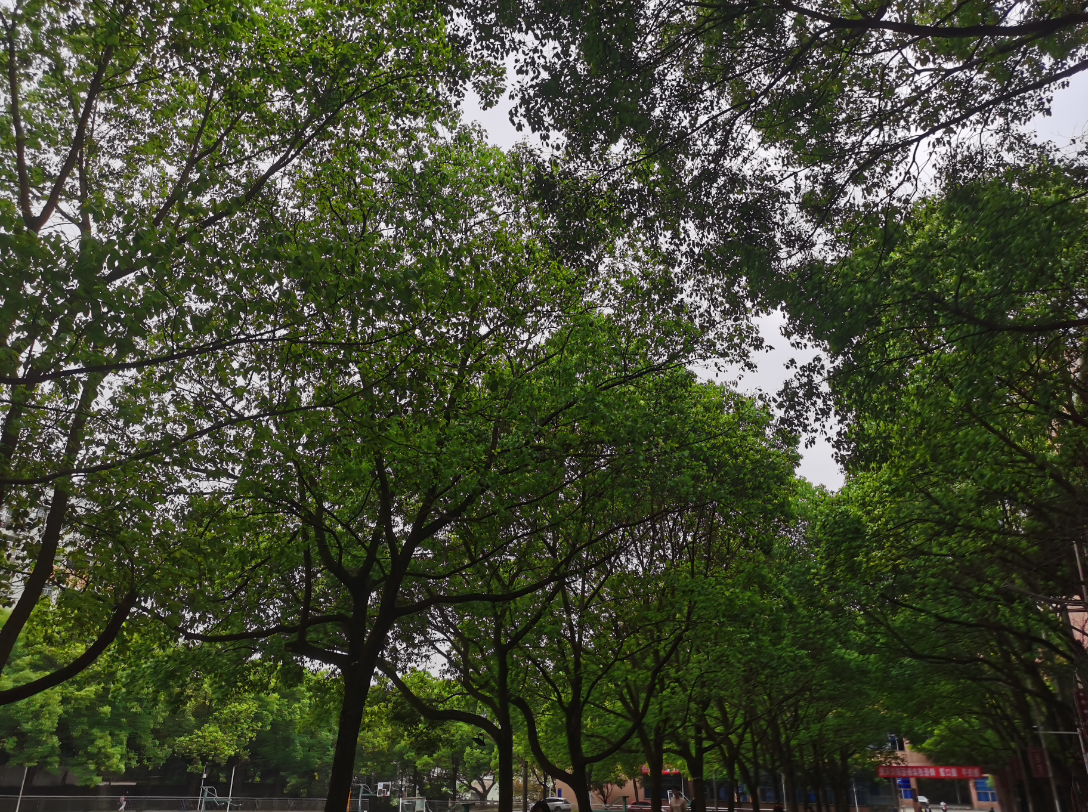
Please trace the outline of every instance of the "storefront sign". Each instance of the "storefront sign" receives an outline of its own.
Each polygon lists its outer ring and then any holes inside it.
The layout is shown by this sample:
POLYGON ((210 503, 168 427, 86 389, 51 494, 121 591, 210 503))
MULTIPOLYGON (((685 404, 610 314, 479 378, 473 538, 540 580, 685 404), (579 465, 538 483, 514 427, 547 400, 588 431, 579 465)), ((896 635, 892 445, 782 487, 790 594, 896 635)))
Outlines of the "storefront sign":
POLYGON ((969 766, 878 766, 878 776, 882 778, 926 778, 949 779, 979 779, 985 776, 981 767, 969 766))

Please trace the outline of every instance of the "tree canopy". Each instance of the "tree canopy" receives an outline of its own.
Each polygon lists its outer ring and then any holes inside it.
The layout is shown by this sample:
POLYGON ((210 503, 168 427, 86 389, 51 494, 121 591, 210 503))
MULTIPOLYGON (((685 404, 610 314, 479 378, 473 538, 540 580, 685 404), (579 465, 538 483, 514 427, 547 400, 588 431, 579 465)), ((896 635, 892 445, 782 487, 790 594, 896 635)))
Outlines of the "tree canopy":
POLYGON ((638 777, 659 812, 669 767, 682 770, 697 812, 717 802, 845 810, 860 781, 897 756, 888 730, 935 758, 985 763, 1012 807, 1088 798, 1088 780, 1072 740, 1047 741, 1057 776, 1046 785, 1021 768, 1036 728, 1078 729, 1084 658, 1088 257, 1084 152, 1034 145, 1020 127, 1088 64, 1088 13, 1075 2, 640 2, 349 0, 95 3, 16 0, 4 6, 0 192, 0 598, 0 749, 13 764, 67 772, 83 785, 123 773, 230 771, 343 811, 360 777, 395 774, 416 793, 497 799, 510 812, 533 780, 567 782, 586 812, 594 790, 638 777), (699 378, 693 368, 750 366, 761 341, 753 316, 781 308, 791 341, 819 348, 776 398, 756 398, 699 378), (499 149, 459 116, 466 89, 495 102, 509 63, 517 123, 534 128, 548 147, 499 149), (833 431, 849 482, 833 495, 796 477, 801 435, 833 431))

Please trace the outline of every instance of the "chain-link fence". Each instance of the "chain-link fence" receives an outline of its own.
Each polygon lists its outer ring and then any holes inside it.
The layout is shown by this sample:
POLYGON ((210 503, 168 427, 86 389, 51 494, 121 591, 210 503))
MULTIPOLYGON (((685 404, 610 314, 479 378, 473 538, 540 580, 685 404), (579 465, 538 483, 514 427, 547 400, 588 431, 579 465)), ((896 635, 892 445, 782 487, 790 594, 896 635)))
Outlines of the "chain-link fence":
MULTIPOLYGON (((17 796, 0 796, 0 812, 21 812, 117 812, 121 806, 121 796, 36 796, 24 795, 20 801, 17 796)), ((325 805, 325 798, 258 798, 234 797, 229 800, 229 812, 321 812, 325 805)), ((202 803, 198 797, 126 796, 124 812, 199 812, 202 803)), ((206 798, 203 805, 204 812, 228 812, 228 798, 206 798)), ((352 806, 355 812, 355 801, 352 806)))

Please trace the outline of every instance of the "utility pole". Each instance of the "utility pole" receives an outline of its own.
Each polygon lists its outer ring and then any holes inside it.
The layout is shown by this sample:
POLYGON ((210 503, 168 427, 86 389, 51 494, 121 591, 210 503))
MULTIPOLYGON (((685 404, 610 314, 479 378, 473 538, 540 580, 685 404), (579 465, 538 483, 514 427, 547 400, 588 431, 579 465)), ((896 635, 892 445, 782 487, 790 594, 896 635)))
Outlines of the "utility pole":
POLYGON ((21 782, 20 787, 17 803, 15 808, 15 812, 19 812, 23 795, 25 783, 28 771, 28 766, 24 765, 24 775, 21 782))
POLYGON ((231 777, 229 786, 227 803, 226 808, 226 812, 230 812, 230 808, 233 791, 233 787, 237 765, 235 765, 232 769, 231 777))
POLYGON ((1044 732, 1040 726, 1036 727, 1039 738, 1040 744, 1043 751, 1044 759, 1048 775, 1056 812, 1062 812, 1060 801, 1053 769, 1051 763, 1049 753, 1043 736, 1044 732))
POLYGON ((200 788, 200 797, 198 803, 198 812, 204 812, 205 802, 205 791, 204 787, 207 774, 205 764, 202 769, 202 776, 200 788))

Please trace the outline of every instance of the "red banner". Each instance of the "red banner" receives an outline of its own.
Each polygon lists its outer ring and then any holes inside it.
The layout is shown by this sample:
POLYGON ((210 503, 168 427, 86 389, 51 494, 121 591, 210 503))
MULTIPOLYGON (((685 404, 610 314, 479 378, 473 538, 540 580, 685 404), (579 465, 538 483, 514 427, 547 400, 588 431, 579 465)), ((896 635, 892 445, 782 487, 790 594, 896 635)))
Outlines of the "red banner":
POLYGON ((979 779, 985 777, 981 767, 972 766, 878 766, 878 776, 882 778, 926 778, 949 779, 979 779))
POLYGON ((1033 777, 1040 778, 1050 778, 1045 748, 1038 746, 1028 747, 1028 759, 1030 764, 1033 777))

